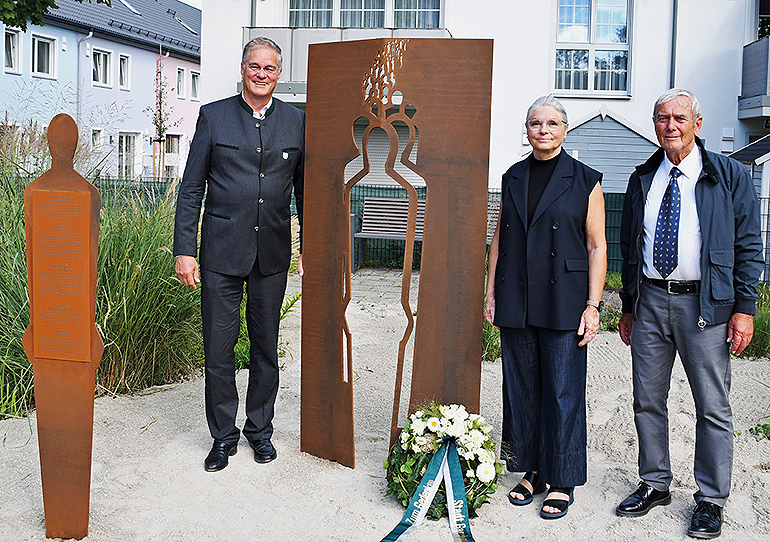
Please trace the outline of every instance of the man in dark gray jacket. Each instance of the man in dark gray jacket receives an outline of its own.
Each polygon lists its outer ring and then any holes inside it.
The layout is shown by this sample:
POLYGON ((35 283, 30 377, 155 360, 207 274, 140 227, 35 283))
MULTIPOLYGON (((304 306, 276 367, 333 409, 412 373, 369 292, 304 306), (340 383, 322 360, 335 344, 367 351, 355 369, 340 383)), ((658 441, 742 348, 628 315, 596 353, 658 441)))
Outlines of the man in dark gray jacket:
MULTIPOLYGON (((236 453, 240 432, 235 423, 238 401, 235 383, 234 348, 239 334, 240 310, 244 283, 247 291, 246 318, 250 342, 250 362, 244 433, 252 448, 256 462, 265 463, 276 459, 277 453, 271 442, 274 405, 278 388, 278 363, 277 346, 280 315, 291 257, 291 225, 290 204, 293 187, 301 229, 302 220, 305 113, 272 97, 281 69, 281 48, 268 38, 255 38, 244 47, 241 68, 243 92, 239 95, 202 106, 178 196, 174 237, 177 276, 182 283, 194 289, 200 280, 196 258, 198 223, 205 193, 200 248, 201 299, 205 361, 205 395, 207 420, 214 444, 205 461, 206 471, 219 471, 227 466, 229 457, 236 453)), ((301 254, 297 269, 302 274, 301 254)))
POLYGON ((702 124, 699 100, 687 90, 671 89, 655 102, 653 120, 661 148, 631 175, 626 193, 621 228, 623 314, 620 321, 620 337, 632 350, 635 425, 639 440, 639 472, 642 480, 637 489, 616 507, 618 516, 644 516, 652 507, 671 503, 669 487, 672 480, 666 403, 675 355, 678 351, 690 384, 697 412, 694 474, 698 490, 694 495, 696 505, 688 532, 691 537, 706 539, 721 535, 722 511, 730 491, 733 449, 732 415, 729 402, 730 378, 730 352, 740 354, 752 339, 758 279, 763 268, 758 199, 748 170, 737 161, 705 150, 697 135, 702 124))

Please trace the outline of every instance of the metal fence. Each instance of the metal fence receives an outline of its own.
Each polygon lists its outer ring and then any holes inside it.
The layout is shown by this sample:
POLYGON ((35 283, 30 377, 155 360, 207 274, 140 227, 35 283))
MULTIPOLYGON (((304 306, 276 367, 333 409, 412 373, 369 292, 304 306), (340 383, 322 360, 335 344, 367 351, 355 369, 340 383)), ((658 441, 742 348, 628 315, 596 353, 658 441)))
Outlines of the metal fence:
MULTIPOLYGON (((608 272, 620 273, 622 261, 619 242, 620 238, 620 226, 624 194, 605 194, 606 232, 608 247, 608 272)), ((364 259, 365 265, 400 267, 403 261, 404 241, 367 239, 365 243, 364 259)), ((363 205, 365 197, 378 197, 407 198, 406 190, 400 187, 363 185, 355 185, 351 194, 351 213, 360 215, 363 211, 363 205)), ((501 198, 501 189, 489 189, 488 194, 488 205, 499 205, 501 198)), ((421 243, 416 241, 414 256, 415 268, 419 267, 421 243)), ((418 188, 418 195, 420 199, 425 198, 425 188, 418 188)))
MULTIPOLYGON (((624 197, 622 193, 605 194, 606 234, 608 249, 608 272, 618 274, 621 270, 622 259, 620 251, 620 227, 624 197)), ((124 180, 102 176, 89 180, 102 190, 106 188, 130 191, 143 196, 148 202, 178 187, 178 182, 169 182, 165 179, 149 180, 124 180)), ((367 239, 365 243, 364 265, 400 267, 403 261, 404 241, 367 239)), ((398 186, 360 185, 353 186, 351 194, 351 214, 362 214, 365 197, 374 197, 407 198, 406 190, 398 186)), ((770 198, 760 198, 761 219, 765 266, 763 281, 770 277, 770 198)), ((499 205, 501 198, 501 189, 490 189, 488 193, 488 205, 499 205)), ((413 258, 415 268, 419 268, 422 242, 416 241, 413 258)), ((426 187, 418 187, 416 191, 419 199, 426 199, 426 187)), ((292 194, 291 209, 292 214, 296 214, 296 204, 292 194)), ((17 182, 28 183, 33 178, 18 178, 17 182)))

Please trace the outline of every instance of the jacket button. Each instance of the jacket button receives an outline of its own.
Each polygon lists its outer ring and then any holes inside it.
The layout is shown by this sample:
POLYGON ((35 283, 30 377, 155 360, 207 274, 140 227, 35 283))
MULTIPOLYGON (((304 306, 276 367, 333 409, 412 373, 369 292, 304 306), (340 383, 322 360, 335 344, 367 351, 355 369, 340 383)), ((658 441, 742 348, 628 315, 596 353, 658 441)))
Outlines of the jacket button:
POLYGON ((506 224, 505 227, 506 230, 509 229, 509 224, 506 224))
POLYGON ((259 230, 259 226, 255 226, 254 228, 255 229, 253 230, 258 232, 259 230))
POLYGON ((260 128, 260 124, 258 121, 255 125, 256 128, 260 128))
POLYGON ((551 252, 551 256, 553 257, 557 256, 558 252, 555 250, 551 252))
POLYGON ((558 283, 557 278, 556 279, 555 277, 551 279, 551 283, 554 284, 558 283))
POLYGON ((506 256, 507 252, 507 250, 503 250, 501 254, 502 256, 506 256))
POLYGON ((505 277, 503 276, 500 277, 500 282, 504 282, 505 281, 505 277))
POLYGON ((558 230, 559 229, 559 225, 558 223, 554 223, 553 226, 552 226, 554 230, 558 230))
POLYGON ((261 198, 257 201, 261 204, 265 203, 263 202, 265 201, 261 198))
POLYGON ((259 148, 256 148, 256 151, 257 153, 261 153, 262 151, 261 147, 257 147, 259 148))
POLYGON ((259 177, 262 178, 266 177, 265 176, 265 175, 264 173, 260 173, 259 177))

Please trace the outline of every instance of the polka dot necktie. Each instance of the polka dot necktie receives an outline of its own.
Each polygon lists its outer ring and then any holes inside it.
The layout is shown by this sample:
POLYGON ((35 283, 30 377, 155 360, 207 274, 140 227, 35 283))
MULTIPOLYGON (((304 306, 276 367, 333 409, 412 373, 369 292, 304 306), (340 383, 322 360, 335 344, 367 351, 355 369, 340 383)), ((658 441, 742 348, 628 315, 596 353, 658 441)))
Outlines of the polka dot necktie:
POLYGON ((681 196, 677 180, 683 174, 678 168, 673 167, 670 172, 670 180, 663 197, 657 221, 653 249, 653 265, 664 279, 668 277, 678 265, 678 236, 681 205, 681 196))

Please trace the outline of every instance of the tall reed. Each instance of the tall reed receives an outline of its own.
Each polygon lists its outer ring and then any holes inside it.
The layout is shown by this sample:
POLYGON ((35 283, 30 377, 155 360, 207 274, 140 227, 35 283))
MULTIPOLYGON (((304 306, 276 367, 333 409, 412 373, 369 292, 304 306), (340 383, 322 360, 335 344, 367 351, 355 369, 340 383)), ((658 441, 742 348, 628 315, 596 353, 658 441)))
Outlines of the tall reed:
MULTIPOLYGON (((119 186, 104 184, 100 188, 102 199, 98 270, 96 322, 105 344, 105 351, 96 377, 101 389, 119 393, 132 392, 156 385, 172 382, 190 375, 201 365, 203 353, 200 330, 199 290, 186 289, 176 280, 171 249, 173 230, 174 196, 172 192, 153 193, 136 185, 119 186)), ((21 339, 29 321, 23 205, 23 189, 28 179, 0 175, 0 279, 0 417, 18 416, 33 406, 32 371, 21 345, 21 339)))

